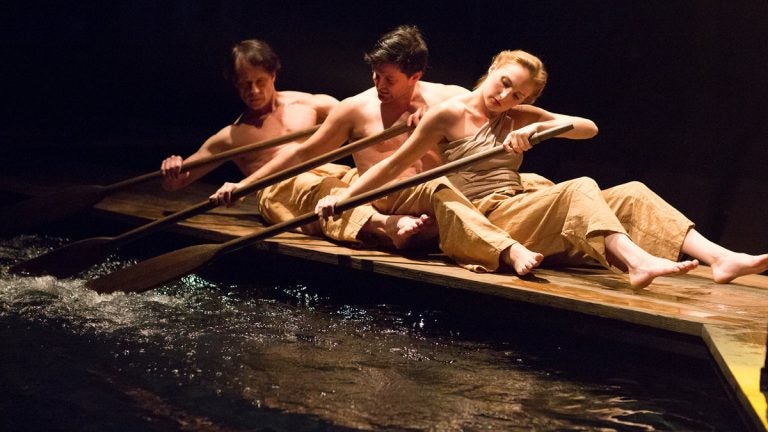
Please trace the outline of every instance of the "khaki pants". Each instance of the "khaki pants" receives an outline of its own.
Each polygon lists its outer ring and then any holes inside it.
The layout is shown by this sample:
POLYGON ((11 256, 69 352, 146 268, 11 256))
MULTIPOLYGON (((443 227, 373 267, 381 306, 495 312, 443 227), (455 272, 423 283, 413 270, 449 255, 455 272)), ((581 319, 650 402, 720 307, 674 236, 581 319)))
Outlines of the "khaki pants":
MULTIPOLYGON (((319 167, 258 191, 256 195, 261 216, 270 224, 280 223, 314 211, 316 203, 319 199, 340 189, 348 187, 347 183, 342 180, 350 170, 348 166, 333 164, 326 164, 319 167)), ((347 212, 340 217, 327 220, 322 223, 316 222, 303 226, 300 231, 306 234, 320 236, 324 234, 335 240, 352 242, 357 241, 358 232, 375 211, 371 206, 360 206, 347 212)))
POLYGON ((689 230, 694 226, 692 222, 640 182, 632 182, 601 191, 593 179, 583 177, 540 189, 536 191, 514 195, 493 194, 473 202, 488 219, 531 250, 544 254, 548 263, 569 264, 580 264, 591 258, 608 268, 613 268, 607 259, 604 243, 606 233, 625 233, 639 246, 653 255, 674 260, 680 259, 682 243, 689 230))
POLYGON ((442 177, 404 190, 375 201, 372 205, 382 214, 402 214, 415 215, 426 214, 434 216, 438 228, 441 250, 449 257, 464 267, 474 271, 494 271, 498 269, 500 253, 515 242, 506 232, 491 223, 459 192, 454 188, 446 178, 442 177))

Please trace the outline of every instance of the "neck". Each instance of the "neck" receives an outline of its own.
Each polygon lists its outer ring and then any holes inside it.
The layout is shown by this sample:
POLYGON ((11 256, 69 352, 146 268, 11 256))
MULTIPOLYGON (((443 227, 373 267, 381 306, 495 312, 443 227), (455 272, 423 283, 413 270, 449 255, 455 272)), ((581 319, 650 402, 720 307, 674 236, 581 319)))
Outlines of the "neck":
POLYGON ((274 112, 277 107, 278 103, 277 104, 277 99, 274 95, 266 104, 261 107, 257 109, 253 109, 248 106, 247 111, 248 115, 255 117, 261 117, 265 116, 274 112))
POLYGON ((400 114, 414 110, 423 104, 421 93, 418 89, 418 84, 411 91, 406 93, 395 99, 386 102, 382 102, 381 105, 382 109, 392 113, 396 113, 400 114))
POLYGON ((484 98, 481 90, 476 88, 471 94, 471 98, 469 101, 468 105, 472 107, 477 114, 486 117, 489 121, 494 119, 503 113, 499 112, 495 112, 489 109, 484 98))

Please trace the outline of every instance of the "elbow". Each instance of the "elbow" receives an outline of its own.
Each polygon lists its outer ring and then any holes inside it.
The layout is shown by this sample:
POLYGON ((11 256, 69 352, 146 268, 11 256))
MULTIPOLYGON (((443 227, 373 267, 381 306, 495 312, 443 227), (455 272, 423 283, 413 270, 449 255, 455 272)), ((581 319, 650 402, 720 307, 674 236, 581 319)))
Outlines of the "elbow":
POLYGON ((598 134, 599 130, 597 126, 593 121, 591 124, 589 139, 594 137, 598 134))
POLYGON ((589 139, 594 137, 598 134, 599 130, 597 126, 593 121, 586 119, 578 126, 581 132, 580 136, 584 139, 589 139))

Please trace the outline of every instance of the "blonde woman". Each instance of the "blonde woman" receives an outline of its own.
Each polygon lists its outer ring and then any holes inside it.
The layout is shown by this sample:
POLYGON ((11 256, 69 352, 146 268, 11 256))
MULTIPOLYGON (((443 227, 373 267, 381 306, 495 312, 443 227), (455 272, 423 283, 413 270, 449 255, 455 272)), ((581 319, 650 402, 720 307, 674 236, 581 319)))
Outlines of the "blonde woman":
POLYGON ((501 228, 524 247, 513 259, 512 265, 518 274, 525 274, 546 258, 549 263, 574 264, 595 261, 608 268, 627 272, 630 284, 635 287, 645 287, 659 276, 685 273, 697 267, 700 260, 712 266, 714 282, 726 283, 742 275, 762 272, 768 269, 768 254, 756 256, 733 252, 710 241, 695 230, 691 221, 638 181, 601 191, 593 179, 583 177, 526 193, 521 184, 519 171, 525 151, 532 149, 528 138, 534 133, 564 123, 572 123, 575 128, 561 136, 572 139, 588 139, 598 134, 597 126, 590 119, 553 113, 531 105, 542 92, 547 82, 547 74, 541 61, 533 55, 520 50, 502 52, 495 56, 487 73, 472 92, 452 98, 430 109, 411 136, 395 153, 369 169, 349 188, 319 201, 315 211, 323 218, 332 215, 337 201, 375 188, 395 179, 424 154, 434 150, 447 162, 493 146, 503 145, 510 154, 474 166, 449 176, 452 183, 495 225, 501 228), (695 259, 678 261, 684 253, 695 259))

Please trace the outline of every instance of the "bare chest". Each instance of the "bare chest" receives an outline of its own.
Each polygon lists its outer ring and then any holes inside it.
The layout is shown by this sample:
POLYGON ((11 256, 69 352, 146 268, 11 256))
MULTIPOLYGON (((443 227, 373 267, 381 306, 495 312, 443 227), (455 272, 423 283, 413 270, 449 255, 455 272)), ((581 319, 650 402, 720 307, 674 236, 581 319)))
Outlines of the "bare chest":
MULTIPOLYGON (((275 119, 267 118, 258 126, 247 123, 242 123, 232 126, 230 133, 231 144, 231 148, 239 148, 244 146, 269 140, 291 133, 307 129, 314 125, 314 119, 303 122, 296 119, 285 121, 281 119, 275 119)), ((266 148, 245 153, 233 160, 244 173, 251 173, 274 158, 284 145, 266 148)))

